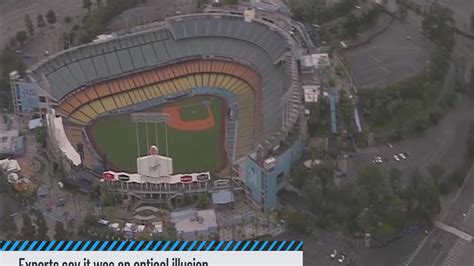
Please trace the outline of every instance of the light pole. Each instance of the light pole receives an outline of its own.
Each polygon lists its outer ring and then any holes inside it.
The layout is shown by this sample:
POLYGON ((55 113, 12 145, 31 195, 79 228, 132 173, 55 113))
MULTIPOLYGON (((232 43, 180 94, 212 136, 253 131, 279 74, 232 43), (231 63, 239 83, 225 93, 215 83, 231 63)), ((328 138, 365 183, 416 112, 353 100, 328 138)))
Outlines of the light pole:
MULTIPOLYGON (((131 117, 132 122, 136 124, 137 146, 139 146, 138 129, 138 124, 141 123, 145 123, 147 132, 146 134, 147 140, 147 146, 148 144, 148 128, 147 124, 150 123, 155 123, 155 126, 156 140, 158 140, 158 137, 156 125, 158 123, 165 123, 165 131, 166 153, 167 157, 168 155, 168 147, 167 126, 167 122, 169 119, 169 114, 167 113, 133 113, 132 112, 131 117)), ((138 147, 138 151, 139 153, 139 149, 138 147)), ((158 143, 155 144, 158 145, 158 143)))

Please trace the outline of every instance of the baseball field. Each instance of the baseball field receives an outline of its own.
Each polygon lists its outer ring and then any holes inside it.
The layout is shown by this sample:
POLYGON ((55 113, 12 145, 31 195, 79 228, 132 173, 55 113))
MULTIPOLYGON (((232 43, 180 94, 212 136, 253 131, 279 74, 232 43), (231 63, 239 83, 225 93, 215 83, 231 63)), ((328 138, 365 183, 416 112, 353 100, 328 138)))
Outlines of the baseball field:
POLYGON ((180 99, 168 104, 140 112, 161 112, 169 114, 169 119, 166 126, 162 123, 142 123, 136 124, 132 122, 130 114, 123 114, 106 117, 98 120, 86 129, 90 142, 99 155, 106 158, 109 168, 117 171, 136 172, 136 157, 148 155, 149 146, 157 144, 160 155, 167 155, 173 158, 174 173, 185 173, 201 171, 217 171, 224 166, 227 158, 224 147, 224 126, 225 102, 217 97, 205 95, 188 98, 180 99))

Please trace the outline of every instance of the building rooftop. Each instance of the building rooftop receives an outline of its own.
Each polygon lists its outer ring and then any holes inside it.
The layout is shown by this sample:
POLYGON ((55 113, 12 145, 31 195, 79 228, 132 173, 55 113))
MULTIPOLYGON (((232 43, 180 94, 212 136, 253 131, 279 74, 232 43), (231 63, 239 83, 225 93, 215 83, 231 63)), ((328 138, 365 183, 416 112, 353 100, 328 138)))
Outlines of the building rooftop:
POLYGON ((318 99, 320 91, 320 86, 318 85, 304 85, 303 87, 304 93, 304 97, 305 103, 319 102, 318 101, 318 99))
POLYGON ((217 228, 217 221, 215 211, 212 209, 208 209, 204 210, 198 210, 200 211, 192 210, 180 211, 171 213, 172 222, 175 224, 176 231, 179 233, 193 232, 200 231, 206 231, 213 228, 217 228))
POLYGON ((231 192, 233 191, 226 190, 222 190, 212 194, 212 200, 213 204, 219 205, 222 204, 226 204, 231 203, 235 201, 234 196, 235 195, 231 192))

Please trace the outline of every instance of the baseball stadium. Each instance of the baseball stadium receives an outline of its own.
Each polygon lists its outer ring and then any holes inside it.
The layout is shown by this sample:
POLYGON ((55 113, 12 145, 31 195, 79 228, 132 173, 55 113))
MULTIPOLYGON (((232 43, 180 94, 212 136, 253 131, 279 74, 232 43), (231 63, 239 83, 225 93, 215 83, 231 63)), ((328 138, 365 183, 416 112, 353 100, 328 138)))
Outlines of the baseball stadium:
POLYGON ((290 33, 291 21, 277 23, 250 10, 243 12, 217 12, 182 15, 142 26, 126 33, 116 33, 99 38, 90 44, 74 47, 44 59, 27 71, 28 78, 47 94, 49 134, 61 157, 69 163, 71 172, 81 167, 92 168, 95 164, 106 161, 109 169, 118 172, 131 172, 137 169, 137 158, 146 155, 151 144, 159 147, 159 154, 173 158, 173 173, 210 172, 232 177, 245 185, 255 203, 266 208, 274 208, 276 204, 276 192, 288 175, 290 166, 302 152, 302 99, 295 54, 300 45, 290 33))

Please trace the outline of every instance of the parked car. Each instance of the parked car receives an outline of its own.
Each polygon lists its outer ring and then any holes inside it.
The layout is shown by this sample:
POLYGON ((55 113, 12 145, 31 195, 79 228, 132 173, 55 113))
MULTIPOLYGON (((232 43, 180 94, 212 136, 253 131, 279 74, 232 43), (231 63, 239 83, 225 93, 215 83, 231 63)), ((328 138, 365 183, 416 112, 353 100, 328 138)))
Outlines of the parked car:
POLYGON ((393 157, 395 161, 400 162, 400 158, 396 155, 393 156, 393 157))
POLYGON ((336 249, 334 249, 332 253, 331 252, 330 257, 331 259, 335 259, 338 253, 336 249))
POLYGON ((345 254, 341 254, 338 260, 339 263, 343 263, 346 257, 345 254))
POLYGON ((405 160, 407 158, 403 153, 399 153, 398 155, 400 158, 405 160))

